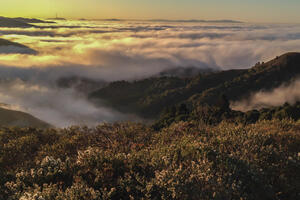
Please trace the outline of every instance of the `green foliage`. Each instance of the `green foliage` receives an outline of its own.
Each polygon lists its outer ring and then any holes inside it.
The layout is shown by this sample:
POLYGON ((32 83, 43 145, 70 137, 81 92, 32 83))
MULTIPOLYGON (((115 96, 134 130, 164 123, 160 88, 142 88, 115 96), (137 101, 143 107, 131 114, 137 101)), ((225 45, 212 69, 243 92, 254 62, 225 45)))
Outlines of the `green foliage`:
POLYGON ((266 63, 260 63, 250 69, 238 70, 231 70, 201 74, 191 78, 184 79, 173 77, 153 78, 130 82, 123 81, 115 82, 91 94, 89 98, 96 102, 105 103, 123 112, 135 113, 145 118, 156 118, 161 115, 164 108, 172 106, 177 106, 183 103, 194 109, 200 104, 208 104, 212 106, 218 104, 220 95, 225 93, 229 101, 236 101, 242 98, 246 98, 251 94, 263 90, 271 90, 298 77, 300 73, 300 53, 288 53, 266 63))
POLYGON ((176 106, 169 107, 163 111, 159 119, 154 123, 153 127, 155 130, 159 130, 170 125, 175 122, 183 121, 187 121, 194 120, 203 122, 205 124, 211 124, 209 125, 217 124, 223 121, 239 123, 248 124, 255 123, 260 120, 285 119, 291 119, 295 121, 300 120, 300 102, 296 102, 293 106, 287 103, 282 106, 276 107, 266 108, 259 110, 252 110, 245 113, 237 111, 232 110, 229 108, 229 104, 226 97, 222 95, 217 105, 213 106, 206 104, 202 104, 194 105, 193 109, 188 109, 186 105, 182 104, 186 110, 182 114, 177 110, 181 107, 176 106))
MULTIPOLYGON (((178 122, 157 132, 145 125, 129 123, 103 124, 94 128, 80 127, 73 127, 66 129, 51 129, 43 130, 39 129, 1 128, 0 133, 0 199, 34 199, 57 200, 70 199, 75 200, 88 199, 298 199, 300 195, 299 191, 300 181, 300 147, 299 122, 288 120, 261 121, 253 124, 245 125, 227 122, 223 122, 216 125, 208 125, 200 121, 195 120, 188 122, 178 122)), ((186 105, 182 105, 170 111, 174 113, 186 114, 186 105)))
POLYGON ((106 104, 116 108, 123 112, 134 112, 139 114, 145 117, 153 116, 160 112, 163 108, 167 101, 162 102, 158 99, 155 103, 153 100, 160 95, 164 96, 168 95, 168 91, 173 89, 182 87, 186 84, 186 80, 184 79, 173 77, 163 77, 161 78, 151 78, 138 81, 131 82, 123 81, 114 82, 103 88, 91 94, 90 93, 90 98, 94 100, 100 99, 106 104))

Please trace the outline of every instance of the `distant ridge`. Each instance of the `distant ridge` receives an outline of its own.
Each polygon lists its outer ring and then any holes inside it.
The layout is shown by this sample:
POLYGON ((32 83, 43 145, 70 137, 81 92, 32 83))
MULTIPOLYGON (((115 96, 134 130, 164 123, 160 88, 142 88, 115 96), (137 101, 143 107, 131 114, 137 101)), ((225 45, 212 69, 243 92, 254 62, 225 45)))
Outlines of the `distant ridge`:
MULTIPOLYGON (((100 21, 117 21, 115 22, 122 21, 140 21, 157 22, 170 22, 187 23, 245 23, 241 21, 231 20, 200 20, 196 19, 184 20, 178 20, 160 19, 117 19, 113 18, 111 19, 93 19, 91 20, 100 21)), ((86 19, 80 19, 83 20, 88 20, 86 19)))
POLYGON ((19 17, 17 18, 12 18, 12 19, 23 22, 28 23, 54 23, 56 22, 50 21, 46 21, 34 18, 27 18, 19 17))
POLYGON ((48 20, 62 20, 63 21, 67 19, 63 18, 57 17, 55 18, 48 18, 48 20))
POLYGON ((191 23, 244 23, 240 21, 230 20, 199 20, 195 19, 185 20, 176 20, 160 19, 149 19, 151 20, 147 20, 145 21, 161 22, 174 22, 191 23))
POLYGON ((39 20, 40 19, 28 18, 24 18, 18 17, 20 18, 15 18, 1 17, 0 15, 0 27, 14 28, 16 27, 23 28, 27 28, 36 27, 36 26, 32 24, 37 23, 55 23, 55 22, 39 20))

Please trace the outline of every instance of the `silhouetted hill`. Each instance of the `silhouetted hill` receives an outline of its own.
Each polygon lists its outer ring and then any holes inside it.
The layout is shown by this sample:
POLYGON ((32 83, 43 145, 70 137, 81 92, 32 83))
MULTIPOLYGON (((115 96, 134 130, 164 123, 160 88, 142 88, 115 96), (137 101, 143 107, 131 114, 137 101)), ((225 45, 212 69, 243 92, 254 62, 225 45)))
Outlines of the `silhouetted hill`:
POLYGON ((47 123, 42 121, 29 114, 23 112, 6 109, 0 107, 0 126, 3 127, 28 127, 43 128, 47 128, 52 127, 47 123))
POLYGON ((186 20, 176 20, 160 19, 151 19, 146 21, 159 22, 171 22, 188 23, 242 23, 244 22, 233 20, 205 20, 194 19, 186 20))
POLYGON ((0 27, 15 27, 26 28, 33 27, 35 26, 28 23, 21 20, 19 20, 12 18, 0 17, 0 27))
POLYGON ((0 53, 18 53, 31 54, 36 54, 37 52, 37 51, 19 43, 18 43, 3 39, 0 38, 0 47, 17 47, 15 48, 7 48, 3 49, 3 51, 1 52, 0 50, 0 53))
POLYGON ((27 46, 14 42, 12 42, 8 40, 2 39, 0 37, 0 46, 15 46, 25 48, 29 48, 27 46))
POLYGON ((46 21, 38 19, 32 18, 25 18, 20 17, 16 18, 11 18, 13 19, 21 22, 28 23, 55 23, 57 22, 50 21, 46 21))
POLYGON ((31 23, 54 23, 56 22, 45 21, 37 19, 31 18, 24 18, 18 17, 20 18, 14 18, 0 17, 0 27, 6 27, 10 28, 15 27, 24 28, 37 27, 31 23))
POLYGON ((262 90, 270 90, 293 80, 300 75, 300 53, 287 53, 266 63, 258 63, 253 67, 249 69, 231 70, 198 75, 192 78, 164 77, 147 79, 133 82, 121 81, 109 84, 108 86, 90 94, 90 98, 96 103, 100 101, 123 112, 133 112, 147 118, 157 118, 165 107, 184 103, 191 109, 195 108, 199 105, 205 104, 212 105, 216 104, 221 94, 226 94, 229 101, 237 100, 245 98, 254 92, 262 90))

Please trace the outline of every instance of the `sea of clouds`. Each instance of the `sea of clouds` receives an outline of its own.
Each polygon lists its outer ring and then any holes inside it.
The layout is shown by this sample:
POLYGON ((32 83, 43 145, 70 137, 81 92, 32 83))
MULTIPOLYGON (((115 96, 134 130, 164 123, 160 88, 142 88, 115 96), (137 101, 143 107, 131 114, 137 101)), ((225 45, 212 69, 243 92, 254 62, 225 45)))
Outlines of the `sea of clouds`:
POLYGON ((39 53, 33 54, 19 48, 0 46, 0 103, 14 104, 19 110, 28 112, 41 119, 60 127, 80 123, 93 124, 103 121, 125 120, 131 117, 104 107, 97 107, 90 103, 84 96, 71 89, 64 89, 56 87, 56 81, 63 77, 78 76, 107 82, 119 80, 128 80, 139 79, 155 75, 165 70, 180 67, 194 67, 204 69, 222 70, 242 68, 248 68, 260 61, 267 61, 277 56, 287 52, 300 50, 300 24, 260 24, 238 23, 211 23, 131 21, 57 21, 57 24, 42 24, 37 27, 25 28, 0 28, 0 38, 20 43, 39 53))

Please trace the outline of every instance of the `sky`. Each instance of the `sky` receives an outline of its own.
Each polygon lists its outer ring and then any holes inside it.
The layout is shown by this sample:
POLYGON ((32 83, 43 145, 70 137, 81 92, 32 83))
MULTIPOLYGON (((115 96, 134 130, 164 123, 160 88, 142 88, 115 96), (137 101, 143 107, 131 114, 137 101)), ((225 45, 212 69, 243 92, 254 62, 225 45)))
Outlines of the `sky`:
POLYGON ((47 18, 56 16, 56 12, 60 17, 69 18, 87 18, 91 19, 100 18, 144 19, 204 19, 208 20, 227 19, 238 20, 248 22, 260 22, 283 23, 296 23, 300 22, 300 12, 298 12, 300 5, 300 0, 222 0, 25 0, 0 0, 0 12, 2 16, 17 17, 34 17, 47 18))

